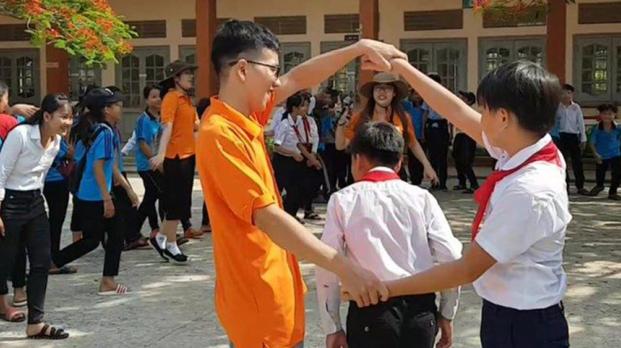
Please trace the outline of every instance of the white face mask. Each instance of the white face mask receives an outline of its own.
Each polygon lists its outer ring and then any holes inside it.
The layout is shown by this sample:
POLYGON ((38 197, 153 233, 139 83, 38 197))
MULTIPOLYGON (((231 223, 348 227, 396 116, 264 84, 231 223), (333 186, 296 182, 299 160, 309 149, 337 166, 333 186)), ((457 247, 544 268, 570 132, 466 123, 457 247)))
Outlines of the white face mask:
POLYGON ((482 137, 484 144, 485 147, 487 151, 491 157, 497 160, 502 158, 502 157, 506 156, 506 152, 500 148, 494 146, 490 144, 489 138, 483 130, 482 132, 482 137))

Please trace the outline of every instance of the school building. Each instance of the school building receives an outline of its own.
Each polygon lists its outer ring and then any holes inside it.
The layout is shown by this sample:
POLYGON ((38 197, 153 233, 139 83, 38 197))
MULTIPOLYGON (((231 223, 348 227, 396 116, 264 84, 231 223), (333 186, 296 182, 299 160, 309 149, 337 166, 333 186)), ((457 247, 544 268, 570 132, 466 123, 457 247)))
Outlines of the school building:
MULTIPOLYGON (((465 89, 475 92, 478 82, 485 73, 501 64, 519 59, 528 59, 539 63, 577 88, 576 99, 586 108, 586 116, 594 114, 592 107, 602 102, 621 102, 621 1, 580 0, 568 5, 565 0, 549 0, 548 5, 517 12, 509 9, 501 13, 473 11, 471 0, 314 0, 310 1, 252 0, 109 0, 113 9, 135 28, 140 37, 132 41, 135 48, 132 54, 122 58, 119 64, 102 67, 87 67, 81 61, 53 48, 32 48, 24 24, 10 18, 0 17, 0 78, 9 84, 11 101, 38 104, 45 93, 63 91, 75 98, 90 84, 119 86, 127 96, 125 120, 122 128, 126 135, 133 129, 135 118, 143 107, 142 88, 161 80, 165 66, 172 60, 182 59, 199 64, 198 96, 206 96, 215 91, 216 82, 209 64, 210 41, 219 23, 231 18, 251 20, 264 24, 277 34, 282 43, 280 59, 284 72, 315 55, 347 45, 361 37, 376 38, 393 44, 407 52, 410 62, 425 72, 438 71, 446 86, 455 91, 465 89)), ((354 93, 359 82, 369 78, 370 74, 358 72, 358 66, 355 61, 324 83, 344 92, 354 93)))

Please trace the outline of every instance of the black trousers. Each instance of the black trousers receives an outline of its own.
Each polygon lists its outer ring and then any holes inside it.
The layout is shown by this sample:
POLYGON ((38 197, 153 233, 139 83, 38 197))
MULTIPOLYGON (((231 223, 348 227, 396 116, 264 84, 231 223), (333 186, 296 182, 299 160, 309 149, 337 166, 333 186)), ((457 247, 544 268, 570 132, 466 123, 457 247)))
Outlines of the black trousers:
POLYGON ((210 221, 206 204, 207 203, 203 202, 202 213, 202 225, 204 226, 208 226, 210 225, 210 221))
POLYGON ((142 226, 145 220, 148 219, 151 230, 159 229, 159 224, 158 213, 162 220, 165 215, 165 204, 161 198, 163 193, 164 178, 161 172, 151 170, 137 172, 142 179, 145 191, 142 201, 138 209, 138 225, 142 226), (156 201, 158 204, 158 209, 156 209, 156 201))
POLYGON ((285 190, 286 194, 283 201, 284 209, 286 212, 295 217, 299 209, 303 207, 306 202, 304 199, 305 188, 304 187, 304 176, 307 172, 305 168, 305 162, 298 162, 291 157, 283 156, 279 154, 274 154, 273 164, 276 172, 277 181, 280 191, 285 190))
POLYGON ((43 192, 49 209, 49 220, 51 240, 51 251, 53 255, 60 250, 61 234, 67 211, 69 199, 69 190, 67 181, 63 180, 61 181, 47 182, 45 183, 43 192))
POLYGON ((449 137, 448 122, 445 120, 427 120, 426 132, 427 146, 430 161, 439 178, 439 182, 438 186, 445 189, 448 175, 448 163, 449 137))
POLYGON ((347 318, 347 337, 348 345, 353 348, 375 348, 379 347, 394 348, 433 348, 438 329, 436 319, 437 309, 435 303, 435 294, 428 295, 406 296, 393 298, 386 302, 360 309, 355 302, 350 302, 347 318))
POLYGON ((474 140, 464 133, 460 133, 455 136, 452 154, 455 161, 459 185, 465 187, 466 185, 466 180, 468 180, 471 188, 475 189, 479 187, 477 179, 473 169, 473 165, 475 157, 476 147, 476 142, 474 140))
POLYGON ((195 164, 195 156, 191 156, 183 159, 177 158, 172 159, 166 158, 164 161, 164 199, 166 207, 166 219, 171 221, 176 220, 189 220, 191 216, 192 192, 193 188, 195 164))
MULTIPOLYGON (((414 185, 421 185, 424 177, 424 169, 423 165, 416 157, 412 151, 408 149, 408 169, 410 178, 410 182, 414 185)), ((424 151, 426 151, 426 145, 419 138, 419 142, 424 151)))
POLYGON ((611 170, 611 182, 609 192, 612 195, 616 194, 620 183, 621 177, 621 157, 614 157, 602 161, 602 164, 598 164, 596 167, 596 182, 597 186, 603 187, 606 173, 609 167, 611 170))
POLYGON ((30 267, 27 290, 28 306, 28 324, 36 324, 42 321, 44 314, 44 308, 51 254, 49 224, 45 209, 44 199, 39 190, 31 191, 16 191, 7 189, 5 198, 2 202, 0 215, 4 223, 5 229, 5 236, 0 239, 0 295, 8 294, 7 281, 10 272, 14 270, 17 255, 20 250, 27 250, 30 267))
MULTIPOLYGON (((585 177, 584 177, 582 157, 582 152, 580 148, 580 134, 560 133, 557 144, 564 157, 566 162, 571 158, 572 167, 575 178, 575 185, 578 190, 584 188, 585 177)), ((569 169, 567 169, 566 179, 569 187, 570 178, 569 173, 569 169)))
POLYGON ((132 242, 142 238, 140 231, 142 224, 139 223, 138 209, 132 206, 132 203, 126 191, 122 186, 118 185, 119 186, 113 186, 112 191, 113 195, 115 198, 115 210, 116 214, 120 220, 120 226, 122 226, 122 234, 126 243, 132 242))
POLYGON ((544 309, 530 310, 519 310, 500 306, 484 300, 483 302, 480 335, 482 348, 564 348, 569 347, 569 340, 568 325, 565 317, 562 303, 544 309))
MULTIPOLYGON (((121 219, 118 212, 111 218, 104 218, 104 206, 103 201, 84 201, 77 199, 77 204, 80 209, 83 238, 59 251, 53 258, 54 263, 57 267, 61 267, 83 256, 96 249, 100 243, 104 246, 105 252, 103 272, 103 276, 112 277, 118 275, 121 254, 123 246, 124 230, 121 219)), ((114 198, 115 211, 119 208, 119 204, 114 198)))
POLYGON ((302 192, 303 206, 306 213, 312 211, 312 206, 314 199, 318 196, 319 192, 321 186, 324 181, 322 168, 318 170, 313 167, 309 167, 304 164, 304 169, 305 173, 301 178, 304 183, 303 194, 302 192))

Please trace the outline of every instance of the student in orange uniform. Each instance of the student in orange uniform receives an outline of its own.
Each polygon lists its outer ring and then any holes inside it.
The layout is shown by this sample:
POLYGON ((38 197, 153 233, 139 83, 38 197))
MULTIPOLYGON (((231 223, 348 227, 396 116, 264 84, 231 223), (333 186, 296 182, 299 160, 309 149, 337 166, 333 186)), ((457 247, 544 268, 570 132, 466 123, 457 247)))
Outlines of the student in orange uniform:
POLYGON ((161 83, 163 101, 161 111, 162 134, 158 154, 151 159, 151 163, 155 171, 163 165, 164 175, 164 200, 166 208, 162 231, 150 239, 151 244, 164 260, 179 263, 185 263, 189 260, 178 247, 176 239, 176 230, 181 220, 189 220, 191 213, 191 204, 195 165, 195 144, 194 133, 198 123, 198 116, 191 99, 190 92, 193 86, 194 71, 197 67, 178 60, 168 65, 165 70, 166 78, 161 83))
POLYGON ((393 46, 369 40, 362 40, 355 44, 311 59, 279 78, 279 43, 274 34, 264 27, 253 22, 232 20, 226 23, 220 28, 214 39, 211 58, 220 81, 219 97, 214 97, 200 127, 197 145, 197 164, 213 230, 214 254, 217 277, 216 288, 216 311, 233 345, 242 348, 271 347, 300 347, 304 339, 304 295, 305 289, 296 256, 307 260, 331 271, 339 276, 343 284, 350 284, 354 290, 352 295, 359 304, 371 304, 383 299, 385 290, 371 272, 353 264, 334 250, 321 242, 283 210, 264 141, 263 127, 267 122, 274 106, 296 92, 317 85, 350 61, 364 55, 368 60, 387 65, 391 57, 406 57, 393 46))

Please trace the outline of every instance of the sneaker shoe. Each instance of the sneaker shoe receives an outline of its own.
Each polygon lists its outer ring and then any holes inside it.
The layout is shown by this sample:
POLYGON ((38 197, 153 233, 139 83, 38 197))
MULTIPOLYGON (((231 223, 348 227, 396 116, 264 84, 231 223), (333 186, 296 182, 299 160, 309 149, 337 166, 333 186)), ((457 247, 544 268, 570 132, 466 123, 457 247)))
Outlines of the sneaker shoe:
POLYGON ((182 253, 176 254, 172 254, 168 249, 164 250, 164 254, 174 262, 174 263, 179 264, 186 264, 188 261, 188 257, 182 253))
POLYGON ((161 248, 160 247, 155 238, 151 238, 150 237, 149 242, 155 251, 156 250, 161 257, 167 262, 170 260, 165 256, 165 250, 161 248))
POLYGON ((596 196, 604 190, 604 187, 602 186, 595 186, 589 193, 590 196, 596 196))
POLYGON ((609 194, 608 199, 617 201, 621 201, 621 196, 615 193, 616 194, 609 194))
POLYGON ((577 190, 577 194, 581 195, 585 195, 586 196, 590 195, 590 192, 587 190, 583 188, 577 190))

